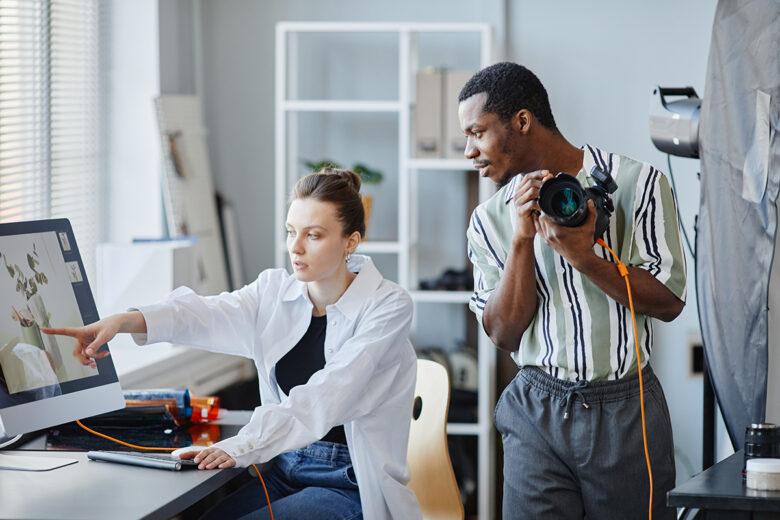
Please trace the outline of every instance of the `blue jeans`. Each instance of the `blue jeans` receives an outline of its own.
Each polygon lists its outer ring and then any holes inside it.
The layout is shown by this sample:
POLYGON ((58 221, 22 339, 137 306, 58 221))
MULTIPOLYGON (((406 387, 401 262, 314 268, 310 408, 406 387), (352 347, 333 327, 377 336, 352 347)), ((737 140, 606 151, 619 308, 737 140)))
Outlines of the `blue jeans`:
MULTIPOLYGON (((283 453, 275 458, 273 467, 263 474, 275 520, 321 519, 326 520, 362 520, 362 510, 357 483, 348 450, 346 445, 327 442, 316 442, 306 447, 292 452, 283 453)), ((203 519, 226 519, 259 520, 270 519, 266 497, 261 482, 253 479, 207 512, 203 519)))

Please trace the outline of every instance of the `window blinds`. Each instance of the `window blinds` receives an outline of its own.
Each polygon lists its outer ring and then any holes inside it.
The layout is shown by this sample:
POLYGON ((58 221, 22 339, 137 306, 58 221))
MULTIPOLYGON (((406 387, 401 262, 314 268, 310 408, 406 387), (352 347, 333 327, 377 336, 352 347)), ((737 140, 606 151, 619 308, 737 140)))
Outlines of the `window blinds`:
POLYGON ((88 272, 94 280, 94 252, 96 243, 101 237, 103 217, 101 176, 102 162, 101 128, 100 33, 99 0, 0 0, 0 222, 65 217, 70 219, 88 272))

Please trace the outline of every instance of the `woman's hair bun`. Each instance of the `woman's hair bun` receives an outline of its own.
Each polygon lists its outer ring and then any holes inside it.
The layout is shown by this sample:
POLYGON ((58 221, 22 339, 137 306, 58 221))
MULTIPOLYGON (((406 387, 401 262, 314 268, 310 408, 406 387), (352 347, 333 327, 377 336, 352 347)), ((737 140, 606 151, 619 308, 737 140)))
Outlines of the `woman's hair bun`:
POLYGON ((295 200, 311 198, 321 201, 334 203, 337 207, 338 217, 343 226, 344 236, 347 236, 356 231, 363 237, 365 233, 365 212, 360 192, 361 180, 358 174, 350 170, 326 167, 316 172, 311 173, 298 180, 291 193, 290 202, 295 200))
POLYGON ((357 192, 359 192, 361 187, 361 181, 360 176, 351 170, 336 168, 327 167, 322 169, 316 173, 333 175, 337 176, 345 181, 357 192))

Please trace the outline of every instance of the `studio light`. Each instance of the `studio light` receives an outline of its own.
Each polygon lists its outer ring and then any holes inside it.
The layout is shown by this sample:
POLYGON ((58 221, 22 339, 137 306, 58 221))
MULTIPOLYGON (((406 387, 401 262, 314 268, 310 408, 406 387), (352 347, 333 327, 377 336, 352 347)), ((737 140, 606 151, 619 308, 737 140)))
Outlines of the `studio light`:
POLYGON ((701 106, 702 101, 692 87, 673 88, 656 86, 652 91, 649 110, 649 120, 650 136, 653 143, 660 151, 673 155, 694 158, 699 158, 699 125, 701 106), (684 97, 674 101, 669 101, 667 97, 684 97))

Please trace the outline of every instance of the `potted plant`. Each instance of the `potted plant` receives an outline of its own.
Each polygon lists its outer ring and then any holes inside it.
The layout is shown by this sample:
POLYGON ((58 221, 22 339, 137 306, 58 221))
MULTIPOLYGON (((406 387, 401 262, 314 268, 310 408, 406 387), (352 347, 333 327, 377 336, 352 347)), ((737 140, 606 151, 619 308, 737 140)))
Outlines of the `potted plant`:
MULTIPOLYGON (((378 184, 383 180, 383 175, 381 171, 370 168, 361 163, 356 163, 349 169, 360 176, 362 184, 378 184)), ((342 169, 342 167, 333 161, 325 159, 316 162, 310 161, 305 161, 306 167, 311 171, 316 172, 326 168, 342 169)), ((373 203, 373 196, 361 192, 361 198, 364 208, 365 217, 366 237, 368 231, 373 203)))

